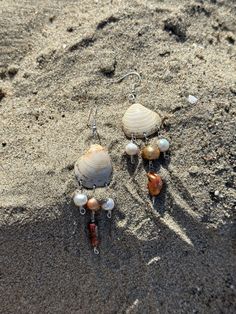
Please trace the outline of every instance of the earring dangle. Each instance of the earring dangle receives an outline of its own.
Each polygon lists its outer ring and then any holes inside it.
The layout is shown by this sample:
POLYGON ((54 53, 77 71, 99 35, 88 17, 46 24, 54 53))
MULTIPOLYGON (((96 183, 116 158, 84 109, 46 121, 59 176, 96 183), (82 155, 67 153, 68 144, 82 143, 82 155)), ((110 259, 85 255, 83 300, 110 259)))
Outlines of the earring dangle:
POLYGON ((74 168, 76 177, 79 183, 79 190, 74 191, 73 200, 75 205, 79 207, 80 214, 85 215, 87 210, 90 211, 91 216, 88 227, 89 238, 95 254, 99 254, 99 250, 98 248, 99 244, 98 225, 96 216, 101 209, 107 212, 107 217, 111 219, 111 212, 115 206, 114 200, 111 197, 104 200, 98 200, 95 196, 97 187, 102 187, 107 189, 112 177, 112 165, 110 157, 106 148, 102 146, 99 134, 97 130, 96 116, 98 111, 97 106, 90 110, 88 121, 88 125, 91 127, 93 140, 99 142, 99 144, 92 144, 88 150, 76 161, 74 168), (85 189, 92 189, 93 191, 92 196, 88 198, 87 193, 82 192, 85 189), (93 120, 91 118, 93 112, 93 120))
POLYGON ((124 114, 122 120, 122 124, 123 130, 127 138, 129 138, 132 140, 126 145, 125 150, 126 154, 130 156, 132 164, 134 161, 134 156, 141 154, 142 158, 149 161, 149 170, 147 173, 148 181, 148 185, 147 185, 149 193, 152 198, 154 205, 155 197, 159 195, 163 186, 163 181, 160 175, 155 172, 153 168, 153 161, 159 159, 161 152, 165 155, 169 148, 169 142, 167 139, 163 138, 158 139, 155 143, 150 143, 149 137, 153 135, 159 131, 162 123, 162 120, 159 114, 155 112, 136 102, 136 88, 140 85, 141 81, 141 76, 136 72, 131 72, 112 82, 118 83, 127 77, 132 75, 137 77, 138 80, 137 83, 133 84, 131 93, 128 98, 131 104, 124 114), (144 140, 144 144, 140 150, 138 145, 136 139, 140 139, 144 140))

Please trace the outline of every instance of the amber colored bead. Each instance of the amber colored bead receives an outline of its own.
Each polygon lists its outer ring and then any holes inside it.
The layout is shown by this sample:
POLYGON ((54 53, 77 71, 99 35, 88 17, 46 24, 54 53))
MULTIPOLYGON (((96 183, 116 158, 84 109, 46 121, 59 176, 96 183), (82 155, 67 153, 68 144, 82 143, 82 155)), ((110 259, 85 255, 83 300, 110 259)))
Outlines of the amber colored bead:
POLYGON ((86 207, 92 211, 96 211, 100 209, 100 204, 98 200, 94 198, 90 198, 87 202, 86 206, 88 206, 86 207))
POLYGON ((142 157, 145 159, 149 160, 153 160, 158 159, 160 155, 160 151, 158 147, 155 145, 149 145, 145 146, 142 150, 142 157))
POLYGON ((151 196, 156 196, 160 193, 163 186, 163 182, 161 178, 157 173, 153 172, 149 172, 147 173, 148 181, 148 189, 151 196))
POLYGON ((92 247, 97 247, 99 243, 98 234, 98 228, 96 223, 92 222, 88 224, 88 227, 90 239, 92 247))

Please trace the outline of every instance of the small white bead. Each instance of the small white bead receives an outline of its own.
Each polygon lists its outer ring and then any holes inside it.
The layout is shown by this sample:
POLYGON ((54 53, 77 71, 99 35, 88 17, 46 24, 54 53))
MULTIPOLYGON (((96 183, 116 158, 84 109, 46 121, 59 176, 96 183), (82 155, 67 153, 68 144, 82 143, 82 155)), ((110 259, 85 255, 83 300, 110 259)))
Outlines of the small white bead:
POLYGON ((102 209, 107 210, 112 210, 114 208, 115 204, 113 199, 112 198, 108 198, 102 205, 102 207, 101 205, 102 209))
POLYGON ((159 139, 157 142, 157 144, 161 152, 166 152, 169 148, 170 145, 168 140, 167 140, 163 138, 164 139, 159 139))
POLYGON ((132 142, 131 142, 127 144, 125 148, 126 153, 131 156, 138 154, 139 150, 138 146, 132 142))
POLYGON ((86 204, 88 200, 87 196, 85 194, 77 193, 76 193, 73 199, 76 206, 82 206, 86 204))

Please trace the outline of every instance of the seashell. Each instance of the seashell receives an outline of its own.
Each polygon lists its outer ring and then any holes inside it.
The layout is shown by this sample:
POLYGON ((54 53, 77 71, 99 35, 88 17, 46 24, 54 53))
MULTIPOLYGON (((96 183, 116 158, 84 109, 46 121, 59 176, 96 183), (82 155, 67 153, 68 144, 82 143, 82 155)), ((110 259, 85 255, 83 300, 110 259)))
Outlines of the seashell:
POLYGON ((112 166, 110 157, 108 153, 107 149, 99 145, 96 144, 91 146, 87 152, 79 158, 75 164, 75 174, 78 180, 78 181, 82 181, 82 185, 87 188, 93 188, 94 186, 99 187, 103 187, 111 181, 112 171, 112 166))
POLYGON ((123 130, 127 137, 132 137, 132 133, 135 137, 140 138, 144 138, 145 133, 147 137, 148 136, 154 133, 160 128, 161 124, 162 121, 160 115, 155 112, 147 108, 140 104, 135 104, 131 105, 126 111, 122 119, 123 129, 123 130))

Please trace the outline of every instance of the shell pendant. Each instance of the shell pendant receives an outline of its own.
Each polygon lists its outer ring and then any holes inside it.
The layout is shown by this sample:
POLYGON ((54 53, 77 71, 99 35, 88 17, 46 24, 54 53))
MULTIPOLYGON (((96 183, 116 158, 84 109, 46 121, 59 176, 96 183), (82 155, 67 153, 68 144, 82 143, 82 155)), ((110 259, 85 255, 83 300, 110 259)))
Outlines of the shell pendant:
POLYGON ((90 146, 89 150, 76 161, 74 169, 78 182, 82 182, 82 185, 86 188, 103 187, 110 183, 112 175, 112 165, 110 157, 106 148, 105 148, 100 145, 95 144, 90 146))
POLYGON ((162 120, 158 113, 155 112, 147 108, 140 104, 136 103, 132 105, 126 110, 126 111, 122 119, 123 130, 127 137, 132 138, 133 135, 137 138, 144 138, 145 136, 149 136, 155 133, 160 128, 162 120))

